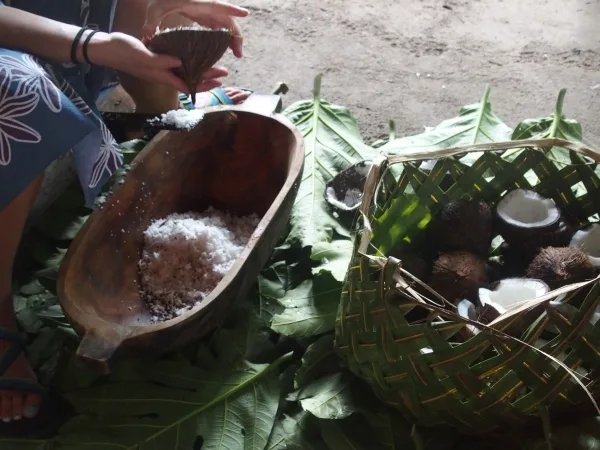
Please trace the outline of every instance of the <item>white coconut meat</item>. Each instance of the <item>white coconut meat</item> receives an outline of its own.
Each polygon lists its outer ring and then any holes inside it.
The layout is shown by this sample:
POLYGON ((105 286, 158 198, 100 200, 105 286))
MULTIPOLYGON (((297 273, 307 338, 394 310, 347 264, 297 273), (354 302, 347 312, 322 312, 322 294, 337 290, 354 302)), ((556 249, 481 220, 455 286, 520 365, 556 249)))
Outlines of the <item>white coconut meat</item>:
POLYGON ((338 198, 334 188, 330 186, 326 190, 326 197, 328 202, 332 205, 336 207, 341 210, 345 210, 349 211, 354 209, 361 202, 363 193, 358 189, 352 188, 347 190, 343 199, 338 198))
MULTIPOLYGON (((458 302, 457 307, 458 314, 462 317, 466 319, 477 321, 478 319, 478 315, 474 304, 470 301, 465 299, 458 302)), ((480 332, 480 331, 475 325, 467 324, 466 328, 469 333, 474 336, 480 332)))
POLYGON ((511 309, 517 307, 528 301, 547 294, 550 290, 547 284, 539 280, 523 278, 510 278, 499 281, 493 290, 480 288, 478 292, 480 301, 483 306, 489 306, 497 310, 500 315, 511 309))
POLYGON ((556 205, 552 199, 547 199, 533 191, 519 189, 515 189, 504 196, 502 200, 498 203, 497 211, 499 218, 508 224, 516 227, 527 228, 544 228, 554 224, 560 219, 560 212, 556 205))
POLYGON ((600 224, 594 223, 575 233, 569 245, 571 248, 578 248, 588 255, 590 262, 596 267, 600 268, 600 224))

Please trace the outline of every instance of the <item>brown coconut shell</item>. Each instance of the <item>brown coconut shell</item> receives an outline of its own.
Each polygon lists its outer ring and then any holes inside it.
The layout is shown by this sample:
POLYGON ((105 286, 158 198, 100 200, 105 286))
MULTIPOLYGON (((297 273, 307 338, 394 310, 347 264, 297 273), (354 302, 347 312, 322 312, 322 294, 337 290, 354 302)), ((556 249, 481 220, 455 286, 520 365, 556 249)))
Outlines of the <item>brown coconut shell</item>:
MULTIPOLYGON (((430 268, 430 262, 429 265, 427 261, 419 252, 408 250, 396 249, 391 250, 389 256, 397 258, 401 261, 402 268, 420 280, 425 282, 428 277, 430 268)), ((416 285, 417 283, 407 277, 407 282, 412 285, 416 285)))
POLYGON ((436 243, 441 251, 456 251, 461 250, 475 253, 482 256, 488 254, 492 238, 492 211, 488 204, 478 200, 458 199, 449 201, 432 220, 429 230, 432 241, 436 243))
POLYGON ((434 263, 432 277, 429 285, 447 300, 453 303, 463 299, 476 300, 478 296, 478 292, 479 288, 487 286, 489 281, 486 262, 480 257, 472 253, 461 251, 440 254, 438 258, 434 263))
POLYGON ((219 61, 226 51, 231 41, 231 32, 226 29, 212 29, 199 27, 183 27, 159 30, 152 38, 148 44, 148 48, 155 53, 172 55, 181 59, 182 65, 174 70, 175 74, 181 77, 187 85, 190 91, 193 103, 195 103, 196 87, 202 79, 202 75, 219 61))
POLYGON ((592 264, 587 255, 581 250, 577 248, 563 247, 548 247, 541 250, 531 263, 527 269, 527 277, 534 278, 544 281, 552 289, 556 289, 560 287, 579 282, 582 282, 596 277, 598 272, 596 267, 592 264))

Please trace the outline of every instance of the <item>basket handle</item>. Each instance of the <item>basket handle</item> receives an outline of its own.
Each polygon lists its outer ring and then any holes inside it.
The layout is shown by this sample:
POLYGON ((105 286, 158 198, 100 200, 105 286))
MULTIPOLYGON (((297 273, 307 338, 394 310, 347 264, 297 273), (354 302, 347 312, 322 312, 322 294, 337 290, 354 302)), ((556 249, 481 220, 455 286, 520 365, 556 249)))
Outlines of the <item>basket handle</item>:
POLYGON ((379 155, 374 159, 367 176, 360 208, 360 212, 363 219, 363 227, 360 237, 360 241, 358 249, 359 253, 366 254, 371 240, 370 207, 374 199, 381 180, 389 165, 413 161, 446 158, 470 152, 486 152, 525 148, 534 149, 560 147, 579 153, 600 163, 600 152, 582 144, 554 138, 527 140, 518 140, 470 145, 440 149, 434 147, 404 152, 400 155, 389 156, 379 155))
POLYGON ((581 143, 577 143, 555 138, 548 138, 546 139, 518 140, 470 145, 440 149, 435 147, 412 151, 403 152, 401 155, 396 155, 388 157, 389 163, 394 164, 405 162, 432 159, 446 158, 469 152, 480 152, 499 151, 524 148, 535 149, 560 147, 585 155, 597 162, 600 162, 600 152, 588 147, 581 143))
POLYGON ((389 162, 389 158, 380 154, 373 160, 368 172, 363 190, 363 194, 359 210, 361 216, 363 220, 363 228, 360 237, 360 242, 358 250, 360 254, 366 254, 371 238, 372 230, 370 222, 371 221, 370 212, 370 206, 375 198, 376 193, 381 180, 387 169, 389 162))
POLYGON ((233 106, 232 110, 252 112, 268 116, 281 110, 282 104, 282 100, 279 95, 271 94, 261 94, 253 93, 241 104, 233 106))

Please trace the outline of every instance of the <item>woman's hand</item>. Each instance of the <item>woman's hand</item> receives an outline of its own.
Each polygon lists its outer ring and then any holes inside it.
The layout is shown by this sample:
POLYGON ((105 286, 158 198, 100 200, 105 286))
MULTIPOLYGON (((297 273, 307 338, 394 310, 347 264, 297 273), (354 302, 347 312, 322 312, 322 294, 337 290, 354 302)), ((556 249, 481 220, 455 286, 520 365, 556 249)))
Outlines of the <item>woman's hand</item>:
POLYGON ((162 19, 169 14, 176 13, 181 15, 192 21, 204 26, 211 28, 228 28, 232 33, 232 38, 230 46, 235 56, 239 58, 242 56, 243 39, 241 35, 241 30, 235 18, 238 17, 246 17, 248 14, 248 10, 222 1, 214 0, 149 0, 146 15, 146 21, 143 30, 144 41, 151 38, 154 34, 157 27, 162 19))
MULTIPOLYGON (((172 86, 181 92, 190 93, 184 81, 173 73, 172 69, 180 66, 181 62, 178 58, 168 55, 152 53, 140 40, 122 33, 97 33, 92 38, 88 47, 88 54, 90 61, 96 64, 129 74, 134 77, 153 83, 172 86)), ((203 81, 197 86, 197 92, 203 92, 221 86, 220 78, 228 75, 226 68, 214 67, 204 73, 203 81)))

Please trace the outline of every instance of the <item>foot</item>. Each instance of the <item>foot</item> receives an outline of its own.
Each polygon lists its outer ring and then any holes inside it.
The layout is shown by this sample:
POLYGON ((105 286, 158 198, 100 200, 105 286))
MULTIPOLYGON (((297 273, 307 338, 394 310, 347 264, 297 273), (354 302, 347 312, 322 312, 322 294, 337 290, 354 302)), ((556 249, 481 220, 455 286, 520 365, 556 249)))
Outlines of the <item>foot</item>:
MULTIPOLYGON (((0 390, 0 421, 7 423, 25 418, 32 418, 36 416, 39 410, 41 402, 41 397, 36 394, 25 394, 17 391, 9 390, 0 390)), ((0 374, 0 381, 3 377, 37 381, 36 375, 22 352, 13 363, 4 373, 0 374)), ((12 330, 16 330, 16 320, 12 301, 2 301, 0 304, 0 326, 12 330)), ((5 350, 8 349, 11 343, 7 341, 0 340, 0 361, 5 350)))
MULTIPOLYGON (((225 87, 224 90, 226 94, 231 100, 234 105, 242 103, 249 97, 250 93, 241 89, 233 87, 225 87)), ((196 94, 196 101, 195 106, 200 109, 205 107, 209 104, 213 97, 210 92, 204 92, 196 94)))

